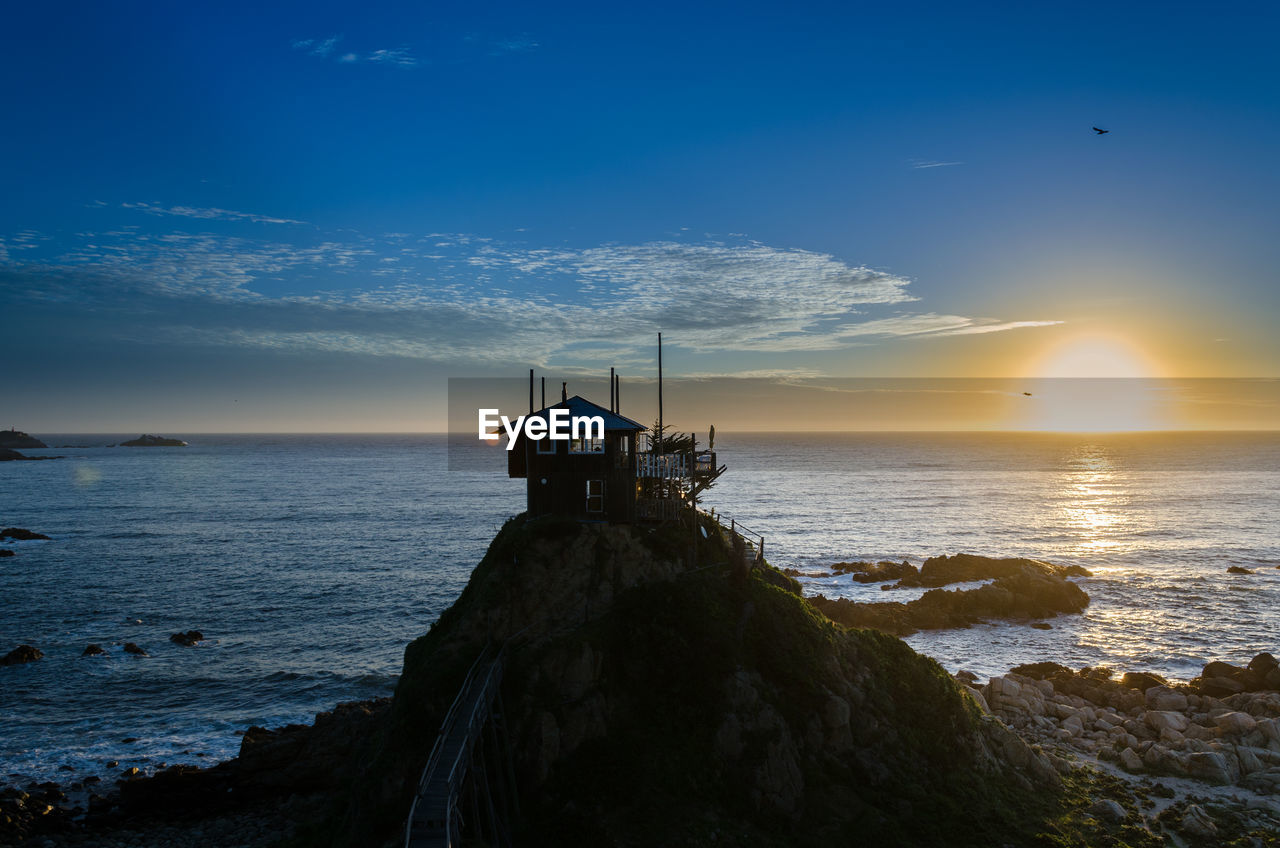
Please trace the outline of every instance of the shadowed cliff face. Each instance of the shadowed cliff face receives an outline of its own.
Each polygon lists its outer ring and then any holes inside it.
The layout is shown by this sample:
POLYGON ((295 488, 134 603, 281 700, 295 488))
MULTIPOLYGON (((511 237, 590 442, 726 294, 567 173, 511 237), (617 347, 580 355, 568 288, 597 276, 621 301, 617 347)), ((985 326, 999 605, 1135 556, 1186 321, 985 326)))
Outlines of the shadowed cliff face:
POLYGON ((815 612, 772 574, 733 573, 729 544, 714 532, 700 543, 697 571, 686 569, 689 529, 646 529, 515 519, 495 539, 463 595, 430 632, 409 646, 391 717, 348 824, 390 838, 408 810, 413 784, 466 669, 487 642, 511 639, 504 692, 524 813, 523 844, 811 844, 816 840, 853 840, 860 844, 988 844, 1013 835, 1037 790, 1058 784, 1052 768, 1008 730, 980 712, 941 668, 892 637, 870 631, 846 631, 815 612))

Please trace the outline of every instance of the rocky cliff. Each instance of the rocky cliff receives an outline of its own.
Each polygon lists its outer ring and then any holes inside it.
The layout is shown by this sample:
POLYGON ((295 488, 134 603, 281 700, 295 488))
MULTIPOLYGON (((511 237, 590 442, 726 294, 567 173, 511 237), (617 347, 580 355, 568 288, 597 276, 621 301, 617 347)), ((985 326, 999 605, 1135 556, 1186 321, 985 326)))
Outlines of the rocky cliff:
POLYGON ((776 572, 734 570, 732 548, 712 524, 699 544, 697 571, 688 568, 689 528, 644 529, 514 518, 495 539, 462 596, 426 635, 410 644, 389 720, 367 754, 339 842, 395 839, 441 719, 469 665, 487 642, 510 641, 505 697, 524 814, 519 842, 532 845, 1001 844, 1041 822, 1059 781, 1049 762, 977 706, 940 667, 890 635, 838 626, 808 606, 776 572))

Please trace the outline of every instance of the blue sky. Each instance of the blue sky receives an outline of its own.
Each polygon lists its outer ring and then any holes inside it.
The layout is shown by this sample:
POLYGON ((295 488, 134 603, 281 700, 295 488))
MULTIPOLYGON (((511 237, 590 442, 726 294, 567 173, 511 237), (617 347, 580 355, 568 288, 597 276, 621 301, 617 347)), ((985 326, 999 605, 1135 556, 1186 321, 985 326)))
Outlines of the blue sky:
POLYGON ((0 52, 7 89, 0 145, 0 303, 6 325, 0 351, 32 384, 2 408, 23 429, 421 429, 437 415, 446 377, 517 374, 531 366, 558 378, 617 366, 629 374, 653 371, 653 334, 663 330, 674 373, 763 377, 1018 377, 1046 349, 1082 334, 1122 338, 1168 377, 1279 376, 1276 202, 1280 187, 1275 8, 1264 4, 843 4, 553 5, 52 3, 8 8, 0 52))

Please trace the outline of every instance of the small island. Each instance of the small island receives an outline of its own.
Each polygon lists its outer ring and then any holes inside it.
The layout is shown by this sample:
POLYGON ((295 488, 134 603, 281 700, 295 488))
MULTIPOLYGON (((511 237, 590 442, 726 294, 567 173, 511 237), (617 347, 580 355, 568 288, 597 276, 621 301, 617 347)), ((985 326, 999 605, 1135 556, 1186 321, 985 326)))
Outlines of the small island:
POLYGON ((121 446, 130 447, 151 447, 155 446, 168 447, 175 447, 188 446, 187 442, 181 440, 147 434, 143 434, 139 438, 119 443, 121 446))
POLYGON ((12 428, 0 432, 0 448, 12 449, 23 448, 47 448, 48 445, 24 432, 12 428))

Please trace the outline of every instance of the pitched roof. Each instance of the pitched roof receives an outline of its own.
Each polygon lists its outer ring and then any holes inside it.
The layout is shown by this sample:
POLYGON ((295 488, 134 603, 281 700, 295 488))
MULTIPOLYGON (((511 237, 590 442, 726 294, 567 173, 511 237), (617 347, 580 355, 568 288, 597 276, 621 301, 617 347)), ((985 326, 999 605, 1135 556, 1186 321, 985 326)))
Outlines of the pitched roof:
POLYGON ((576 395, 565 400, 533 413, 532 416, 547 419, 550 411, 556 409, 567 409, 571 418, 581 416, 587 417, 600 416, 604 422, 605 431, 628 430, 644 430, 648 428, 631 419, 624 417, 579 396, 576 395))

